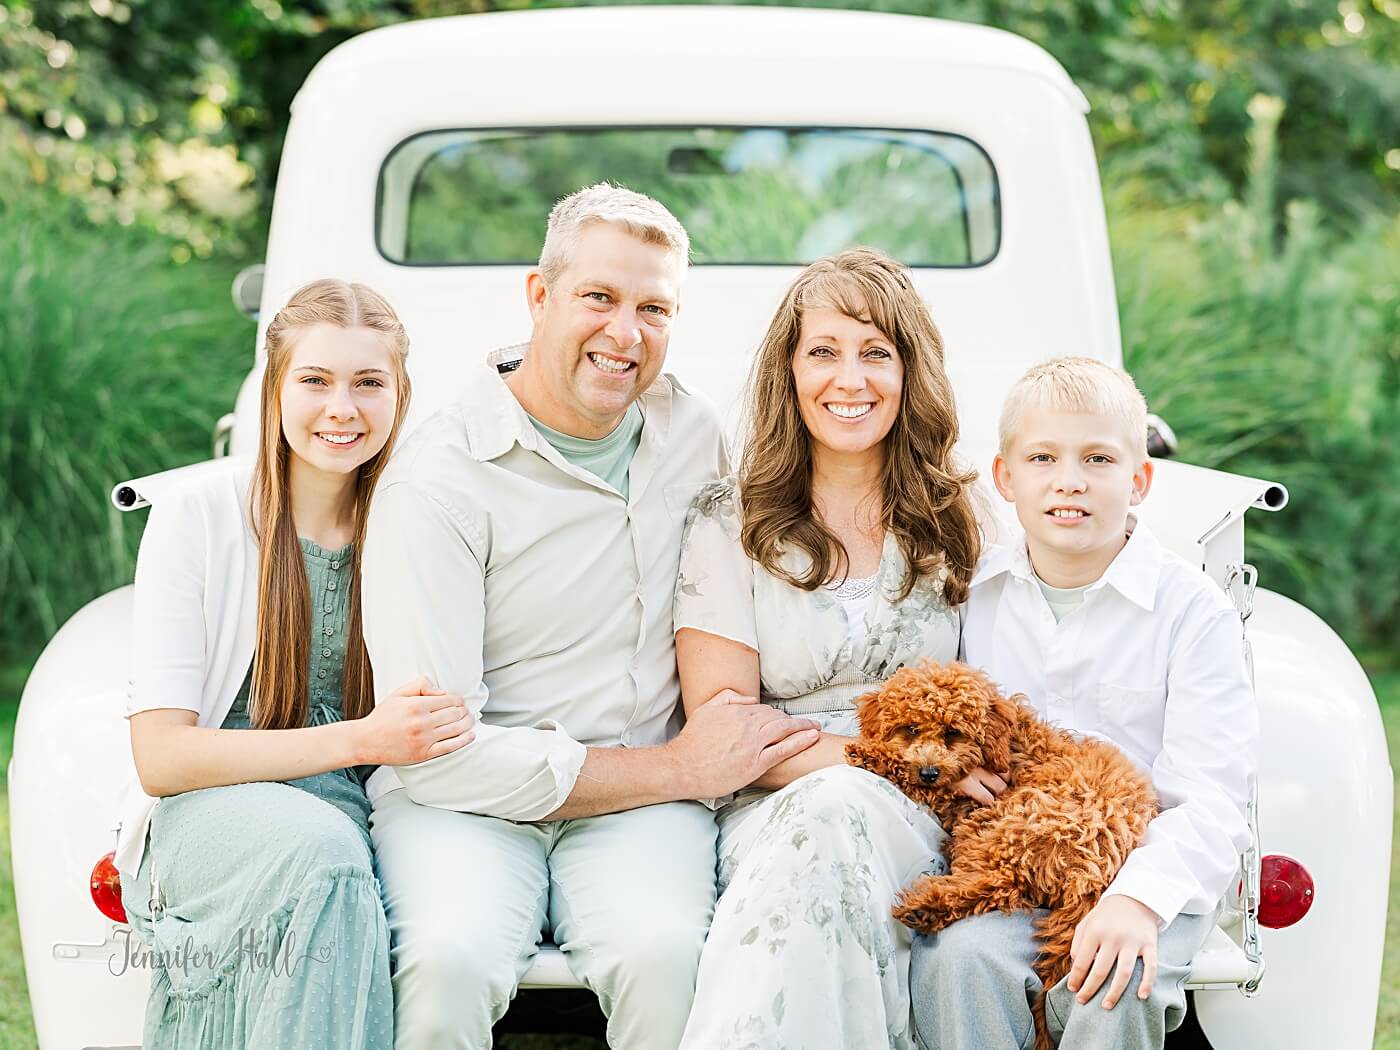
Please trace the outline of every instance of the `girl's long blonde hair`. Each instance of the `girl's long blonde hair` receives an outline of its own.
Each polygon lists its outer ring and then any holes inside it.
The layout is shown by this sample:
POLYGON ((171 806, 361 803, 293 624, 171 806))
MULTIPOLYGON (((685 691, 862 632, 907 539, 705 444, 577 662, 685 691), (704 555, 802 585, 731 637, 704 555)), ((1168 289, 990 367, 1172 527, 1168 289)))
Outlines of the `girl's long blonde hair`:
POLYGON ((950 605, 964 602, 982 543, 969 493, 976 472, 960 469, 952 454, 959 432, 953 392, 944 368, 942 340, 907 271, 899 263, 874 249, 856 248, 816 261, 799 274, 782 301, 759 348, 749 383, 748 410, 749 436, 738 471, 743 521, 741 537, 746 554, 772 574, 808 591, 846 577, 850 568, 845 548, 812 507, 812 441, 799 413, 793 367, 804 309, 825 306, 880 329, 895 345, 904 367, 900 406, 887 437, 880 481, 882 526, 896 537, 908 567, 898 599, 906 598, 920 578, 947 568, 942 591, 950 605), (811 556, 807 573, 796 576, 782 567, 779 560, 788 548, 811 556))
POLYGON ((396 385, 395 417, 385 447, 358 468, 356 479, 349 626, 345 657, 343 711, 345 719, 364 717, 374 706, 373 676, 362 636, 360 553, 363 545, 369 502, 399 433, 412 390, 406 366, 409 339, 395 312, 379 294, 361 284, 325 278, 298 289, 270 323, 266 337, 266 365, 261 388, 261 440, 249 496, 250 519, 259 548, 257 625, 249 720, 259 729, 300 728, 306 724, 309 709, 308 684, 311 620, 309 585, 292 513, 288 464, 292 452, 283 432, 280 394, 298 335, 314 324, 325 323, 344 329, 360 327, 381 333, 388 343, 396 385))

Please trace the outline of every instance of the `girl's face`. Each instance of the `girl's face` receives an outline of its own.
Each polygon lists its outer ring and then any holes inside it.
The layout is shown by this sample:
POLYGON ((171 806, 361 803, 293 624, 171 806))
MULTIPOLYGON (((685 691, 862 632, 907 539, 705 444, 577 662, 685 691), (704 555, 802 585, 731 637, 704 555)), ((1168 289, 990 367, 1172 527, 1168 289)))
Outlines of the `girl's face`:
POLYGON ((832 308, 812 306, 803 311, 798 342, 792 365, 800 415, 816 446, 842 454, 862 453, 881 445, 891 429, 900 406, 904 366, 893 341, 875 325, 861 321, 832 308))
POLYGON ((397 384, 391 347, 383 335, 365 327, 343 328, 320 322, 303 331, 295 341, 280 392, 283 433, 295 457, 317 470, 332 474, 350 474, 384 448, 395 420, 397 384))

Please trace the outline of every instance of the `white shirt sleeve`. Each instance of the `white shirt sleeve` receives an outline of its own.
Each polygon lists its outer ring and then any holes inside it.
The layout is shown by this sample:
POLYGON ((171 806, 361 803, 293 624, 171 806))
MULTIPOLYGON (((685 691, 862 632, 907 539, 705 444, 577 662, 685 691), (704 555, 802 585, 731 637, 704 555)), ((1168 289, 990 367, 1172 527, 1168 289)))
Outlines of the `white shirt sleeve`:
POLYGON ((173 491, 151 506, 138 553, 132 614, 132 644, 126 716, 157 708, 201 711, 206 669, 205 568, 207 538, 194 501, 173 491))
POLYGON ((489 695, 483 680, 484 574, 477 552, 485 547, 470 521, 407 483, 400 481, 379 490, 372 501, 362 565, 362 615, 366 645, 374 671, 377 702, 383 702, 393 689, 424 675, 438 687, 461 695, 478 719, 473 742, 455 752, 415 765, 396 767, 397 776, 416 803, 527 822, 542 819, 567 801, 586 756, 586 748, 549 719, 533 727, 499 727, 481 720, 489 695))
POLYGON ((1181 633, 1170 646, 1163 745, 1152 767, 1152 781, 1163 811, 1150 824, 1143 843, 1133 852, 1104 894, 1126 894, 1153 909, 1165 927, 1181 912, 1200 914, 1212 910, 1236 874, 1238 855, 1249 839, 1246 811, 1250 778, 1255 772, 1258 737, 1258 716, 1244 658, 1242 626, 1234 609, 1212 600, 1210 609, 1193 602, 1181 622, 1181 633))

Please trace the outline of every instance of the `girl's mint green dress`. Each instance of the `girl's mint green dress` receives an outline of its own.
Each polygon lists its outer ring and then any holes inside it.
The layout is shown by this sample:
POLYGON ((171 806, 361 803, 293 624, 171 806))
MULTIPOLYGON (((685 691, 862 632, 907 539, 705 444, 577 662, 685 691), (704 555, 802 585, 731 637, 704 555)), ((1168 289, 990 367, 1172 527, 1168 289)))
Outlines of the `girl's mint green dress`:
MULTIPOLYGON (((253 783, 199 790, 163 799, 155 811, 146 853, 134 885, 123 886, 123 898, 132 927, 152 951, 148 966, 152 972, 143 1046, 148 1050, 258 1050, 295 1047, 299 1050, 391 1050, 393 1037, 388 933, 372 863, 363 770, 343 769, 284 783, 253 783)), ((309 675, 310 726, 341 720, 351 546, 330 552, 302 539, 312 605, 309 675)), ((247 729, 251 672, 221 727, 247 729)))

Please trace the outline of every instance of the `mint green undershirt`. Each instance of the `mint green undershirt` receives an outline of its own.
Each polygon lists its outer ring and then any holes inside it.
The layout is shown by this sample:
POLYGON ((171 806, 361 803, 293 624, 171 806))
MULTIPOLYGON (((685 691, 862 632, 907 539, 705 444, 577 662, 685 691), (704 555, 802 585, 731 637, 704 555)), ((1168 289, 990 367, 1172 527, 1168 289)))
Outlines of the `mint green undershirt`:
POLYGON ((1071 588, 1055 588, 1046 583, 1036 574, 1035 579, 1051 610, 1057 623, 1070 613, 1082 605, 1084 601, 1085 593, 1092 584, 1071 588))
POLYGON ((638 405, 633 403, 618 426, 605 437, 595 440, 580 438, 554 430, 530 415, 530 421, 539 433, 567 462, 594 475, 627 498, 629 494, 628 475, 631 461, 639 446, 643 425, 643 415, 638 405))

